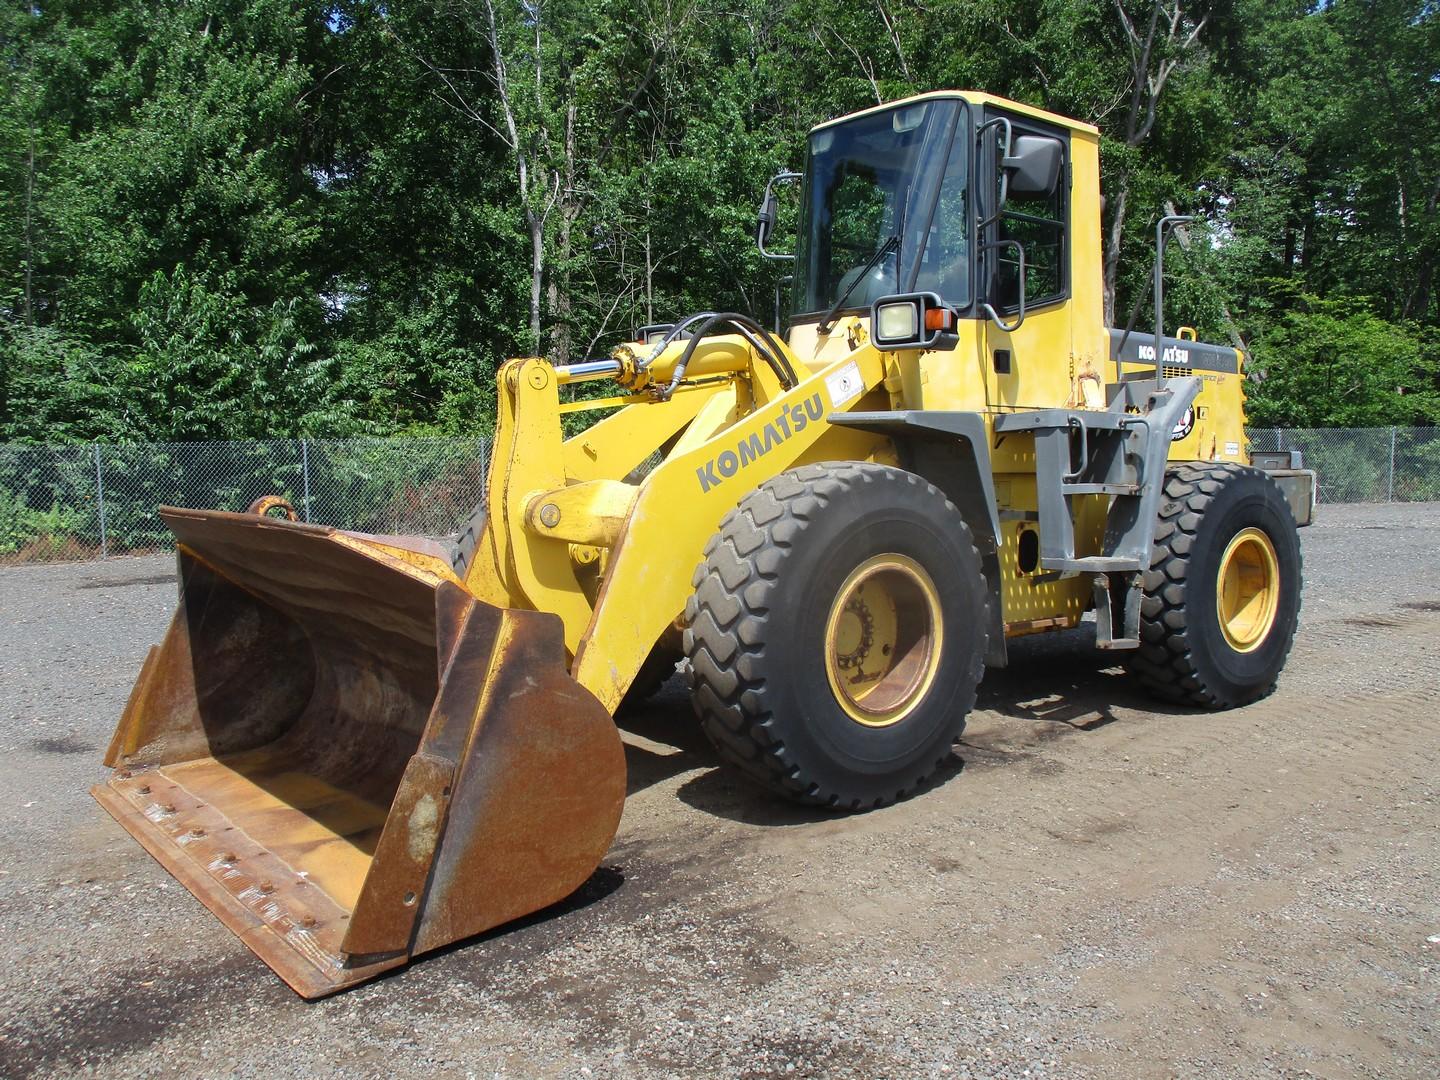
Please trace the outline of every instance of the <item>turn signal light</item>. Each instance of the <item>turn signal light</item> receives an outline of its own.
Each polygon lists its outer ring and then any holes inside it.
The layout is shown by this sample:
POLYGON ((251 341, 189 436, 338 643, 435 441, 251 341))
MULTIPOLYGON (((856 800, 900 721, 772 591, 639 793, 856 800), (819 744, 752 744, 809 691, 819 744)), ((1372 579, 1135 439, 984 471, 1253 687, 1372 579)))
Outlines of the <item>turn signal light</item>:
POLYGON ((955 325, 955 315, 953 311, 944 307, 933 307, 925 309, 924 320, 925 330, 933 331, 952 330, 955 325))

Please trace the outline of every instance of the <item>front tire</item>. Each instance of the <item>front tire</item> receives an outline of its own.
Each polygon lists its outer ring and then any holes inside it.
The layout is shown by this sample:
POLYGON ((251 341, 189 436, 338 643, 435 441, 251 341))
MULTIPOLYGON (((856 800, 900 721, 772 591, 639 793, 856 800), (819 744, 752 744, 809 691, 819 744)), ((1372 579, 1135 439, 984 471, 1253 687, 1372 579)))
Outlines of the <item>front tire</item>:
POLYGON ((1262 471, 1228 463, 1192 463, 1173 466, 1167 473, 1149 570, 1145 573, 1140 625, 1141 644, 1129 666, 1149 692, 1165 700, 1211 709, 1229 708, 1256 701, 1272 692, 1290 651, 1298 623, 1302 578, 1298 530, 1280 487, 1262 471))
POLYGON ((761 485, 724 519, 694 577, 695 593, 687 604, 684 644, 693 699, 703 729, 724 759, 765 787, 796 801, 851 811, 885 805, 913 791, 949 753, 974 702, 987 644, 989 591, 971 534, 958 510, 938 490, 910 472, 870 463, 825 463, 792 469, 761 485))

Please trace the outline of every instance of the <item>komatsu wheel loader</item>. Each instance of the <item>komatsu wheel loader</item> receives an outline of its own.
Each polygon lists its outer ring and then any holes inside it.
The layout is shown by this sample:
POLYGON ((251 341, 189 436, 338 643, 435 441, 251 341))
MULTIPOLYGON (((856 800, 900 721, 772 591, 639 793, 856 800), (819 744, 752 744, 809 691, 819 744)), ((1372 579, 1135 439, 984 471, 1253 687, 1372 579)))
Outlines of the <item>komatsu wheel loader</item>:
MULTIPOLYGON (((359 534, 254 514, 163 507, 178 544, 180 604, 165 638, 147 657, 105 758, 114 773, 93 792, 116 819, 300 994, 319 997, 565 898, 593 873, 615 835, 626 793, 625 755, 612 717, 623 700, 683 660, 699 721, 724 760, 774 793, 843 812, 881 806, 914 791, 952 750, 986 667, 1004 665, 1010 638, 1077 627, 1092 610, 1097 644, 1122 656, 1150 692, 1201 709, 1246 705, 1274 687, 1296 632, 1302 578, 1296 524, 1310 519, 1314 477, 1289 460, 1255 468, 1244 435, 1242 354, 1162 331, 1158 262, 1154 333, 1111 331, 1103 322, 1098 135, 1093 127, 980 93, 938 92, 853 114, 810 131, 793 263, 793 317, 784 340, 742 313, 704 312, 646 331, 601 360, 557 366, 535 357, 503 365, 487 502, 456 542, 359 534), (604 417, 567 440, 561 417, 585 409, 604 417), (610 397, 575 397, 568 386, 611 379, 610 397)), ((773 243, 776 197, 768 185, 756 236, 773 243)))

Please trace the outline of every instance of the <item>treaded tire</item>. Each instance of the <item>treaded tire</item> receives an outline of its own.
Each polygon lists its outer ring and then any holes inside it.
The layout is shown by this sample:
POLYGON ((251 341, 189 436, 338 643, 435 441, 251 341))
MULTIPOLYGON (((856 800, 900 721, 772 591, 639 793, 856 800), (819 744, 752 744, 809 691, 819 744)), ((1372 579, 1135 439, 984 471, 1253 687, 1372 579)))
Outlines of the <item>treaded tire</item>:
POLYGON ((961 513, 935 488, 913 473, 882 465, 844 462, 808 465, 782 473, 759 486, 724 518, 694 576, 683 641, 692 698, 703 729, 722 757, 754 781, 792 800, 845 811, 886 805, 914 791, 949 754, 974 703, 986 652, 989 596, 980 558, 961 513), (917 562, 932 580, 940 614, 939 660, 932 682, 903 718, 884 728, 852 721, 837 700, 825 670, 826 617, 848 575, 869 558, 896 553, 917 562))
POLYGON ((1149 570, 1145 573, 1140 622, 1141 644, 1128 665, 1148 691, 1165 700, 1212 710, 1248 704, 1269 694, 1274 688, 1294 641, 1300 606, 1303 567, 1295 518, 1278 486, 1263 471, 1228 463, 1186 463, 1167 470, 1149 570), (1221 558, 1232 538, 1247 528, 1260 528, 1269 539, 1277 557, 1279 594, 1274 620, 1265 636, 1249 651, 1239 651, 1228 642, 1221 627, 1216 598, 1221 558))

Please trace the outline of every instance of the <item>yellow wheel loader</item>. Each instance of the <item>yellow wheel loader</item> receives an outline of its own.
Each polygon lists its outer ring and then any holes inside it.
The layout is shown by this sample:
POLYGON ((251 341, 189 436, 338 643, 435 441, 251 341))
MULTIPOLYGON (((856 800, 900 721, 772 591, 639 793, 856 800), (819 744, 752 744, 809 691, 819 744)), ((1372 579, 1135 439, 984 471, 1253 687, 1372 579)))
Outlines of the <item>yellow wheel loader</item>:
MULTIPOLYGON (((1102 318, 1098 132, 1092 127, 980 93, 940 92, 850 115, 810 131, 794 254, 792 319, 784 340, 742 313, 704 312, 644 332, 603 359, 560 367, 532 357, 503 365, 487 502, 456 542, 359 534, 256 514, 163 508, 178 543, 181 602, 163 642, 151 651, 115 731, 97 800, 301 995, 322 996, 563 899, 592 874, 616 833, 627 785, 615 710, 682 659, 700 722, 724 759, 772 792, 842 812, 881 806, 914 791, 951 750, 987 666, 1003 665, 1011 637, 1076 627, 1093 610, 1097 644, 1125 656, 1145 688, 1199 709, 1245 705, 1273 688, 1295 635, 1301 584, 1296 522, 1309 522, 1314 477, 1290 459, 1254 465, 1244 437, 1242 354, 1162 331, 1160 294, 1166 219, 1157 241, 1156 324, 1151 334, 1107 329, 1102 318), (566 440, 561 417, 587 409, 602 418, 566 440), (579 398, 565 388, 604 378, 611 396, 579 398)), ((756 238, 765 254, 777 213, 773 181, 761 206, 756 238)))

